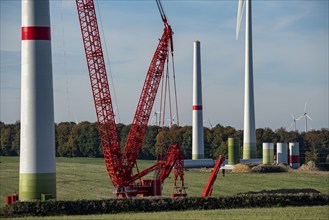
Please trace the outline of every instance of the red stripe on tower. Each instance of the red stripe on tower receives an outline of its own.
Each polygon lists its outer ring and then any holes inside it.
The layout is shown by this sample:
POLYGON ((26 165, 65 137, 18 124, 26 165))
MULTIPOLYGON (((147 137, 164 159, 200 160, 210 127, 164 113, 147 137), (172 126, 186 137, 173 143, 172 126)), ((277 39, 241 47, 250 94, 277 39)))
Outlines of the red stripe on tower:
POLYGON ((202 110, 202 105, 193 105, 192 108, 192 110, 202 110))
POLYGON ((300 157, 297 155, 291 155, 290 158, 290 163, 300 163, 300 157))
POLYGON ((50 27, 22 27, 22 40, 51 40, 51 34, 50 27))

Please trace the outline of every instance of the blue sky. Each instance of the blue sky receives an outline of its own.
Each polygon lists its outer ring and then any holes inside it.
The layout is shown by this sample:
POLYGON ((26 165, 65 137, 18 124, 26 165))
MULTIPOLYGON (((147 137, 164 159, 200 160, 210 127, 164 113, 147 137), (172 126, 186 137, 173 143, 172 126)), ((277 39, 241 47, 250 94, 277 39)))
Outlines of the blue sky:
MULTIPOLYGON (((256 127, 269 127, 273 129, 284 127, 291 130, 291 112, 297 117, 303 114, 305 102, 307 102, 307 111, 313 120, 309 125, 314 129, 329 128, 328 97, 329 90, 328 55, 328 1, 287 1, 254 0, 253 5, 253 36, 254 82, 256 127)), ((235 31, 238 0, 225 1, 217 0, 210 1, 164 0, 162 4, 174 32, 175 62, 179 103, 180 125, 190 125, 192 121, 192 78, 193 40, 201 40, 204 125, 208 127, 217 124, 228 125, 238 128, 243 128, 244 71, 244 43, 245 17, 243 17, 239 40, 235 41, 235 31)), ((155 1, 105 1, 95 1, 99 7, 98 14, 99 22, 101 17, 107 48, 103 41, 103 49, 108 52, 117 99, 121 122, 127 124, 131 123, 149 64, 164 29, 155 1)), ((92 121, 96 120, 75 4, 75 1, 63 0, 51 1, 51 13, 55 118, 56 122, 67 121, 92 121)), ((20 55, 21 1, 0 0, 1 36, 0 41, 1 77, 1 95, 0 120, 11 124, 20 119, 20 55)), ((305 119, 297 122, 298 130, 304 130, 305 119)), ((153 110, 159 109, 157 104, 153 110)))

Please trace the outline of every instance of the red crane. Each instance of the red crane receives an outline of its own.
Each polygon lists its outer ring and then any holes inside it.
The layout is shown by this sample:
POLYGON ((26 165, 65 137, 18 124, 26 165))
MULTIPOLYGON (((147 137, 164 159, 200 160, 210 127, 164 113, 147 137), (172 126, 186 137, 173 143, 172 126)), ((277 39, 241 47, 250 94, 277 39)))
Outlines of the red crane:
POLYGON ((164 31, 153 57, 149 68, 146 77, 127 141, 124 154, 121 153, 117 135, 116 126, 109 86, 106 71, 96 14, 93 0, 76 0, 77 7, 87 64, 97 117, 99 131, 107 172, 114 186, 117 197, 129 197, 138 195, 147 196, 161 195, 163 182, 174 168, 174 190, 171 196, 185 196, 183 160, 183 155, 178 144, 171 144, 164 159, 159 161, 154 165, 143 171, 133 174, 133 169, 136 165, 137 158, 140 150, 150 116, 161 79, 164 73, 164 66, 168 59, 169 52, 173 53, 172 29, 168 23, 161 4, 160 0, 156 0, 157 5, 164 24, 164 31), (141 178, 152 171, 157 171, 156 179, 150 180, 141 180, 141 178), (178 177, 181 181, 181 187, 177 186, 178 177))
POLYGON ((219 171, 222 164, 225 160, 225 157, 221 156, 220 155, 216 162, 210 176, 202 194, 202 197, 206 197, 211 196, 213 190, 213 186, 216 179, 219 171))

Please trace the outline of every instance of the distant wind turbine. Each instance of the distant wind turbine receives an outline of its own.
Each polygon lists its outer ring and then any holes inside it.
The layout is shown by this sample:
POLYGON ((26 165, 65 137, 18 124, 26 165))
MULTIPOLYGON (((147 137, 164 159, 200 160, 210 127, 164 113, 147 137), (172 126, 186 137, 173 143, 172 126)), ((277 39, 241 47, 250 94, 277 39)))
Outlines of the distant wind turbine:
POLYGON ((208 119, 204 119, 203 121, 204 125, 207 121, 210 127, 211 130, 213 127, 213 126, 210 120, 209 121, 209 117, 208 119))
POLYGON ((304 117, 305 119, 305 132, 307 132, 307 119, 310 119, 312 122, 312 119, 308 114, 306 111, 307 103, 305 103, 304 110, 304 114, 299 117, 300 118, 304 117))
POLYGON ((176 115, 175 113, 174 116, 170 119, 171 118, 166 119, 169 121, 169 125, 171 126, 175 123, 175 119, 176 115))
POLYGON ((209 123, 211 130, 213 127, 213 126, 209 119, 208 118, 208 123, 209 123))
POLYGON ((293 124, 295 129, 293 130, 297 131, 296 126, 296 121, 301 119, 303 117, 301 116, 297 118, 296 119, 292 113, 291 114, 291 115, 293 119, 292 123, 290 124, 289 129, 293 124))
POLYGON ((256 157, 256 136, 255 121, 254 100, 253 77, 253 66, 252 43, 252 21, 251 4, 251 0, 243 0, 239 0, 238 9, 236 31, 236 39, 238 39, 239 32, 243 13, 244 3, 246 1, 246 23, 245 46, 245 88, 244 111, 244 127, 243 150, 243 159, 250 159, 256 157))
POLYGON ((154 115, 152 119, 152 122, 156 121, 155 122, 155 123, 158 127, 160 125, 161 117, 162 112, 158 111, 156 111, 155 110, 154 115))

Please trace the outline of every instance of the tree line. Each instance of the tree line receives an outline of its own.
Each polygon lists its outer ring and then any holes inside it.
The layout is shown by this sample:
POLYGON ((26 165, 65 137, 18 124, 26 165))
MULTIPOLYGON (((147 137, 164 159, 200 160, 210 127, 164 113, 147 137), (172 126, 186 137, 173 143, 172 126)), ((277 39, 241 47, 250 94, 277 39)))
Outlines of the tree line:
MULTIPOLYGON (((61 157, 103 157, 102 149, 96 121, 93 123, 85 121, 80 123, 68 122, 62 122, 55 125, 55 130, 56 156, 61 157)), ((299 142, 300 150, 301 162, 305 162, 312 160, 319 162, 329 162, 329 129, 312 130, 307 132, 288 131, 284 128, 280 128, 273 131, 271 128, 259 128, 256 130, 257 150, 257 156, 262 157, 262 142, 269 142, 273 143, 282 142, 299 142)), ((179 128, 175 125, 169 128, 167 127, 162 128, 150 125, 147 129, 139 155, 139 159, 156 159, 159 154, 164 155, 167 149, 172 142, 179 142, 186 159, 191 159, 192 149, 192 126, 184 126, 179 128)), ((216 158, 220 155, 227 156, 228 150, 227 143, 228 137, 234 137, 239 138, 241 147, 240 152, 242 157, 243 130, 234 129, 234 127, 218 124, 211 128, 204 127, 204 148, 205 158, 216 158)), ((1 141, 0 156, 18 156, 20 149, 20 121, 13 124, 6 124, 0 121, 1 141)), ((119 142, 123 152, 124 147, 130 130, 130 125, 117 124, 117 130, 119 142)))

